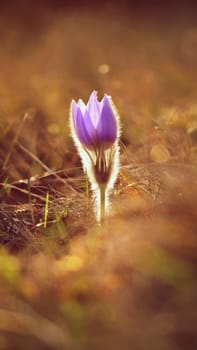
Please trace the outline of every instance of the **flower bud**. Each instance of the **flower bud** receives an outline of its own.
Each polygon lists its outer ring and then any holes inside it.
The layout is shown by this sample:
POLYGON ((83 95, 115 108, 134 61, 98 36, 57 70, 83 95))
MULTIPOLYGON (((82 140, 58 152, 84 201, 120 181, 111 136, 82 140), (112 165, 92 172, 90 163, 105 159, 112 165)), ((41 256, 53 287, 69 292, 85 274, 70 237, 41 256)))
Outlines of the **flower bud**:
POLYGON ((77 103, 72 99, 70 114, 70 122, 72 135, 82 160, 84 171, 86 171, 92 185, 92 190, 98 190, 102 187, 107 192, 112 188, 117 177, 119 165, 119 152, 118 141, 120 133, 119 118, 109 95, 105 95, 101 101, 98 101, 96 91, 93 91, 86 106, 80 98, 77 103))

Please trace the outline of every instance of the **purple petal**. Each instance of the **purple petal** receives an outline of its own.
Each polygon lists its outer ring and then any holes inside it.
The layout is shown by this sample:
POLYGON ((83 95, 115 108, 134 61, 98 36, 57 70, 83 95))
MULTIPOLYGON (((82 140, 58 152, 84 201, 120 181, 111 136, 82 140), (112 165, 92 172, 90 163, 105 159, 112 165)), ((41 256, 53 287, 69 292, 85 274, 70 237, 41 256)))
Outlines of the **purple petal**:
POLYGON ((75 130, 80 142, 85 145, 88 146, 90 146, 92 143, 91 138, 88 132, 87 131, 85 124, 84 118, 80 109, 79 108, 76 117, 73 115, 74 124, 75 130))
POLYGON ((84 119, 84 124, 87 132, 89 136, 92 141, 93 144, 96 139, 96 130, 92 122, 92 120, 88 111, 86 109, 85 115, 83 121, 84 119))
POLYGON ((89 113, 91 119, 94 126, 95 127, 97 127, 100 117, 102 104, 97 100, 97 92, 95 91, 93 91, 90 96, 87 106, 87 110, 89 113))
POLYGON ((80 99, 78 101, 78 107, 79 107, 81 111, 83 116, 85 115, 86 110, 86 106, 84 102, 80 99))
POLYGON ((102 141, 103 142, 108 142, 112 143, 116 140, 117 136, 117 122, 115 117, 108 97, 105 94, 103 101, 103 106, 100 119, 97 128, 97 132, 99 136, 99 137, 102 141))
POLYGON ((77 115, 78 109, 78 105, 75 100, 72 100, 71 103, 71 109, 73 118, 75 119, 77 115))

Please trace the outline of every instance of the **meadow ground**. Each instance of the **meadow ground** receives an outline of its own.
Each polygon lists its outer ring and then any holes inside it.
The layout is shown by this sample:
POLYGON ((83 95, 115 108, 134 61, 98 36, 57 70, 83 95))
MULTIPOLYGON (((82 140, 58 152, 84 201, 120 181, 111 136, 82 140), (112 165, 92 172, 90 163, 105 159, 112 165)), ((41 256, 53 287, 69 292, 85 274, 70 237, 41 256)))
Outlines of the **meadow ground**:
POLYGON ((27 7, 27 2, 21 1, 10 6, 2 1, 0 28, 1 47, 0 64, 0 279, 0 349, 71 349, 176 350, 197 350, 197 235, 196 228, 197 206, 197 26, 195 9, 188 11, 184 7, 154 11, 147 6, 141 9, 126 2, 117 6, 107 2, 101 6, 69 6, 60 1, 57 7, 52 1, 48 7, 44 2, 27 7), (86 101, 94 88, 101 99, 104 93, 110 94, 119 112, 122 124, 120 173, 111 197, 111 215, 102 227, 95 222, 90 186, 82 171, 80 160, 70 135, 68 120, 70 102, 72 98, 86 101))

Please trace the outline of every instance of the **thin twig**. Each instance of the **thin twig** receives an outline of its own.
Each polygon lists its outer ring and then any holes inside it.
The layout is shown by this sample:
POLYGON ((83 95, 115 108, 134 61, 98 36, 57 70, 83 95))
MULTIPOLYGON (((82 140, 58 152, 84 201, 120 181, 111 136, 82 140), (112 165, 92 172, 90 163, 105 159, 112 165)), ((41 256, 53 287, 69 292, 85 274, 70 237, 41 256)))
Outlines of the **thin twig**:
POLYGON ((63 179, 59 176, 58 177, 57 173, 52 170, 38 158, 38 157, 25 147, 19 142, 17 144, 20 148, 22 150, 27 154, 34 160, 46 171, 50 173, 50 175, 53 175, 60 181, 65 185, 71 190, 75 193, 77 192, 76 190, 63 179))
MULTIPOLYGON (((7 187, 11 189, 15 189, 21 192, 22 193, 29 195, 29 191, 24 189, 22 189, 14 185, 6 183, 6 188, 7 187)), ((34 193, 31 193, 31 196, 35 198, 37 198, 43 201, 45 201, 45 197, 34 193)), ((5 184, 4 183, 0 183, 0 186, 3 186, 1 187, 5 186, 5 184)))
POLYGON ((47 190, 46 197, 45 205, 44 214, 44 229, 46 229, 47 225, 48 212, 49 202, 49 193, 47 190))
POLYGON ((19 137, 21 131, 23 127, 24 123, 29 116, 28 112, 26 112, 23 117, 19 125, 18 129, 17 129, 13 140, 12 141, 9 152, 8 153, 5 160, 3 165, 3 169, 5 169, 8 163, 14 148, 16 143, 17 143, 17 141, 19 137))

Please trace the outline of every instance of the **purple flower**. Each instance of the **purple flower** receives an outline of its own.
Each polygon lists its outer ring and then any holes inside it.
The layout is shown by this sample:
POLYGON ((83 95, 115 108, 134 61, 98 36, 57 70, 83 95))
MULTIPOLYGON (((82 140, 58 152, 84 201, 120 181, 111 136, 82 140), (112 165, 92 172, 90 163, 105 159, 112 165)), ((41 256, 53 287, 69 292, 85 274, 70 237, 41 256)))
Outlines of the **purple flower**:
POLYGON ((98 101, 96 91, 93 91, 86 106, 80 98, 77 103, 73 100, 71 104, 71 116, 73 124, 74 130, 81 144, 90 150, 98 148, 101 146, 105 149, 109 149, 116 140, 118 136, 118 129, 117 120, 116 116, 112 107, 110 96, 105 95, 101 101, 98 101))
POLYGON ((113 187, 118 175, 119 167, 119 147, 118 143, 120 135, 120 124, 118 115, 113 104, 112 105, 111 97, 105 94, 102 100, 98 102, 96 90, 91 93, 87 106, 80 98, 77 103, 72 99, 70 111, 70 121, 71 133, 76 146, 82 161, 84 172, 87 174, 92 186, 96 198, 95 205, 97 218, 101 224, 104 221, 108 206, 109 194, 113 187))

